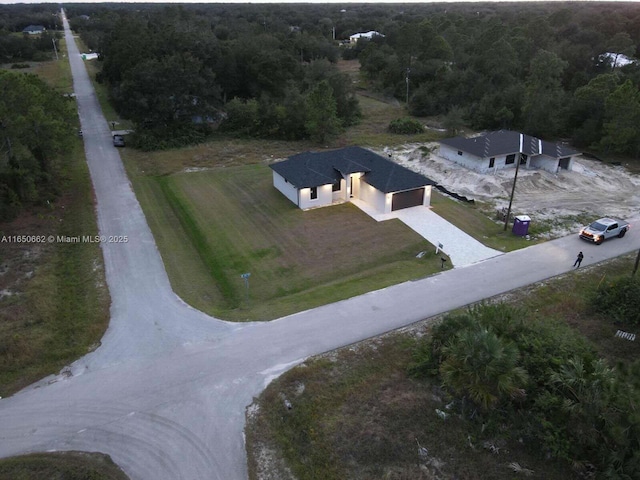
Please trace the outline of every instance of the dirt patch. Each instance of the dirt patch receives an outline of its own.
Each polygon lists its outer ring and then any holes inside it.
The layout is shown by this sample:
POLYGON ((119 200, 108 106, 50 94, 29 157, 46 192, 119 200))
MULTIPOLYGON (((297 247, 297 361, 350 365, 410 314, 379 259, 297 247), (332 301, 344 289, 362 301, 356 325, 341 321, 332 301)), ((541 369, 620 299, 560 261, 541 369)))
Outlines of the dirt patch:
MULTIPOLYGON (((625 219, 637 216, 637 207, 640 203, 640 176, 629 171, 623 166, 616 166, 579 156, 574 162, 573 170, 553 174, 542 170, 521 168, 518 175, 513 205, 513 212, 530 215, 532 222, 552 223, 553 237, 565 235, 576 231, 583 223, 578 219, 608 216, 625 219)), ((515 173, 513 169, 505 169, 489 174, 477 173, 443 158, 438 155, 439 144, 435 142, 424 145, 409 145, 385 150, 384 154, 391 154, 398 163, 422 174, 442 185, 451 191, 499 209, 507 206, 515 173)))
MULTIPOLYGON (((52 249, 52 245, 46 242, 34 241, 45 238, 57 229, 57 225, 61 220, 60 214, 52 209, 41 208, 32 211, 23 213, 14 221, 0 224, 0 242, 1 247, 0 260, 0 301, 4 298, 19 295, 23 292, 25 284, 34 274, 40 264, 40 259, 43 255, 47 256, 52 249)), ((64 202, 58 208, 65 209, 64 202)))

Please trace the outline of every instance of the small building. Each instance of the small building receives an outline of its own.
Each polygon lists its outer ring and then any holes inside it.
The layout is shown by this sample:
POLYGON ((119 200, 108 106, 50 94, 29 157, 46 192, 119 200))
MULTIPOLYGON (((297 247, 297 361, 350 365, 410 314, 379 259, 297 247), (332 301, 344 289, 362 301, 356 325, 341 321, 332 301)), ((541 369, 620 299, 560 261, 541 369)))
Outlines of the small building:
POLYGON ((22 30, 22 33, 25 33, 31 35, 42 34, 46 29, 44 26, 40 25, 29 25, 22 30))
POLYGON ((297 206, 304 210, 359 199, 381 214, 409 207, 430 205, 431 189, 435 182, 384 157, 360 147, 354 146, 336 150, 321 152, 308 152, 297 154, 283 161, 270 165, 273 172, 273 185, 277 189, 297 206))
POLYGON ((517 160, 524 168, 540 169, 553 173, 563 170, 571 171, 574 159, 580 153, 562 144, 545 141, 532 136, 509 130, 499 130, 468 138, 462 137, 456 137, 440 140, 439 156, 481 173, 490 173, 505 168, 514 168, 517 160))
POLYGON ((637 60, 621 53, 611 52, 607 52, 598 56, 599 62, 605 64, 609 67, 614 69, 623 67, 632 64, 637 63, 637 60))
POLYGON ((356 43, 359 39, 364 38, 370 41, 373 37, 378 36, 384 37, 384 35, 376 31, 368 31, 370 32, 360 33, 356 33, 350 36, 350 43, 356 43))

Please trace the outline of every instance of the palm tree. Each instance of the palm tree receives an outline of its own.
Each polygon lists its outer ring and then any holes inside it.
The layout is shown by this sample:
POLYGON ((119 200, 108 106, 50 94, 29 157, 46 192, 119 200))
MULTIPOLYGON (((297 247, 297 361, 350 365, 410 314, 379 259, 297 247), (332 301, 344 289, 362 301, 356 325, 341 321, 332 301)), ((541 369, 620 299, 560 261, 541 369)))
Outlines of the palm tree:
POLYGON ((487 409, 506 397, 523 397, 525 393, 524 387, 528 379, 527 373, 522 367, 518 366, 519 354, 517 347, 511 342, 501 340, 497 335, 485 328, 474 328, 461 331, 443 348, 443 361, 440 367, 440 372, 444 386, 459 395, 466 396, 483 408, 487 409))
POLYGON ((568 426, 574 437, 575 441, 595 449, 603 440, 603 435, 611 409, 612 394, 616 381, 616 375, 614 370, 608 366, 605 360, 601 359, 585 364, 581 357, 573 357, 557 371, 552 373, 549 378, 551 383, 563 399, 562 408, 563 412, 568 415, 568 426))

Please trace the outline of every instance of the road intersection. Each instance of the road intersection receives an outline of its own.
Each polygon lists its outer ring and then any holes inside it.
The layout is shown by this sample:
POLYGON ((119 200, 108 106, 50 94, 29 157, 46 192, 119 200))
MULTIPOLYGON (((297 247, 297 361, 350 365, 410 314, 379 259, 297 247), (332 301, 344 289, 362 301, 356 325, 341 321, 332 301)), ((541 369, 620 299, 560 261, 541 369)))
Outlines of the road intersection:
POLYGON ((246 408, 270 380, 310 356, 356 342, 468 304, 568 272, 578 250, 585 252, 584 266, 640 249, 640 233, 632 229, 627 236, 598 247, 585 244, 575 235, 520 250, 419 280, 402 284, 272 321, 237 324, 213 319, 187 305, 173 293, 155 242, 128 180, 117 150, 112 145, 110 132, 65 18, 64 25, 87 158, 97 201, 98 222, 101 235, 127 235, 128 243, 102 243, 107 281, 112 300, 110 325, 98 349, 70 365, 68 374, 49 377, 0 402, 0 457, 39 451, 83 450, 107 453, 134 480, 220 479, 233 480, 247 479, 246 457, 243 436, 246 408))

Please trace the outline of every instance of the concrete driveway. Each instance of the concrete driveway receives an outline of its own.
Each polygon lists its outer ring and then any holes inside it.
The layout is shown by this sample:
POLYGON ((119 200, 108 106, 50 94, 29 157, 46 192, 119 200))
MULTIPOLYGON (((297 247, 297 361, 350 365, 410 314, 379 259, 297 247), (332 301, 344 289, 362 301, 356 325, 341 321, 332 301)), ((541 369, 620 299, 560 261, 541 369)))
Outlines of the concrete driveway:
POLYGON ((356 199, 351 199, 353 203, 370 216, 378 221, 383 221, 396 218, 400 220, 435 246, 442 245, 441 249, 449 256, 454 267, 462 267, 497 256, 504 253, 485 246, 455 226, 433 212, 430 208, 419 206, 403 209, 387 214, 379 214, 365 203, 356 199))

